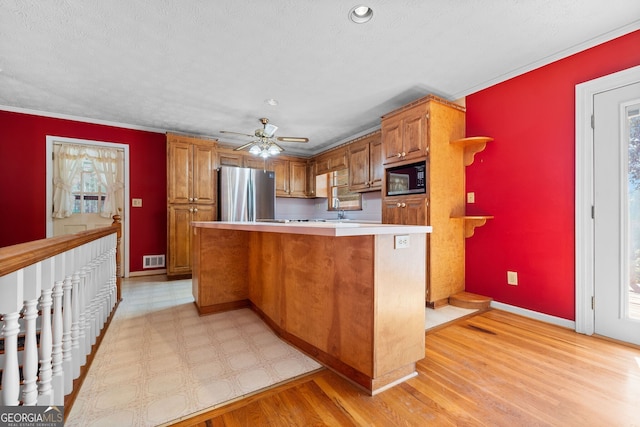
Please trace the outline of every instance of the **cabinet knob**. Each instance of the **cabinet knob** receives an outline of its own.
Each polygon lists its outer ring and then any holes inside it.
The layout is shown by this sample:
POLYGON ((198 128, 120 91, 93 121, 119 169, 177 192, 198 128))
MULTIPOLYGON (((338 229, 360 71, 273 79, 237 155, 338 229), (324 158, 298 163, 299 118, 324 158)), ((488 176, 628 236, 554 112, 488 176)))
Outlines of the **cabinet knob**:
POLYGON ((401 207, 404 208, 406 207, 406 203, 402 202, 404 203, 401 203, 401 207))
POLYGON ((398 204, 396 204, 398 208, 402 206, 403 205, 399 202, 396 203, 398 204))
POLYGON ((425 153, 428 154, 429 152, 429 146, 425 147, 425 153))
POLYGON ((193 212, 193 208, 189 208, 189 212, 193 212))
POLYGON ((402 154, 401 153, 397 153, 396 157, 399 158, 401 158, 402 154))
POLYGON ((402 157, 405 157, 406 155, 406 153, 404 152, 402 152, 402 157))
POLYGON ((196 198, 193 198, 194 203, 195 202, 199 201, 198 200, 197 196, 196 198))
POLYGON ((189 201, 192 202, 193 200, 193 198, 191 197, 189 197, 189 201))
POLYGON ((199 209, 195 208, 194 207, 193 212, 198 212, 198 210, 199 209))

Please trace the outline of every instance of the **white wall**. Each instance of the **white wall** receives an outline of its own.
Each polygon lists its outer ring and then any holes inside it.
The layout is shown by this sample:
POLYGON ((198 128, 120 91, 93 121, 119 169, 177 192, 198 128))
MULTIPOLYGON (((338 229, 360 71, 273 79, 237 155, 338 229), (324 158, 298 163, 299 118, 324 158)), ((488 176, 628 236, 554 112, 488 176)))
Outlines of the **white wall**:
MULTIPOLYGON (((276 200, 276 211, 275 215, 277 219, 337 219, 337 211, 328 211, 328 203, 326 198, 307 199, 289 198, 284 198, 278 197, 276 200)), ((360 211, 345 211, 346 218, 351 220, 372 221, 381 222, 381 191, 362 193, 363 209, 360 211)))

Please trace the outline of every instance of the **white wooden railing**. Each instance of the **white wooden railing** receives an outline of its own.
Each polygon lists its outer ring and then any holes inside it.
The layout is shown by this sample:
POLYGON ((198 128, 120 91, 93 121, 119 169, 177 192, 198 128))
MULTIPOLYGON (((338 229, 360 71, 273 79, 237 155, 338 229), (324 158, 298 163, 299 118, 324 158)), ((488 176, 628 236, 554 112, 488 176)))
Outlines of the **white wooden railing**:
POLYGON ((0 308, 1 336, 4 340, 4 354, 0 355, 0 367, 3 371, 0 395, 0 405, 12 406, 21 405, 68 405, 68 398, 74 391, 74 380, 81 382, 86 371, 88 361, 96 350, 102 333, 120 298, 118 252, 120 229, 119 215, 111 227, 30 242, 0 249, 0 308), (24 341, 23 350, 17 347, 23 336, 24 341), (20 376, 20 367, 22 367, 22 382, 20 376))

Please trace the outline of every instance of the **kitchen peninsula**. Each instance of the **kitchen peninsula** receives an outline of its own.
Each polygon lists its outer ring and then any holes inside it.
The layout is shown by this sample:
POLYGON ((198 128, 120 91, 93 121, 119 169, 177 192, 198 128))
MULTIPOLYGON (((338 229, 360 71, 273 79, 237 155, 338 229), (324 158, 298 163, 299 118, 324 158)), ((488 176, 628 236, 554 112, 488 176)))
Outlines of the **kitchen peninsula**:
POLYGON ((193 294, 200 315, 243 307, 251 307, 280 336, 326 366, 374 394, 416 375, 415 363, 424 357, 424 319, 426 235, 432 227, 342 222, 268 223, 250 222, 192 222, 193 294))

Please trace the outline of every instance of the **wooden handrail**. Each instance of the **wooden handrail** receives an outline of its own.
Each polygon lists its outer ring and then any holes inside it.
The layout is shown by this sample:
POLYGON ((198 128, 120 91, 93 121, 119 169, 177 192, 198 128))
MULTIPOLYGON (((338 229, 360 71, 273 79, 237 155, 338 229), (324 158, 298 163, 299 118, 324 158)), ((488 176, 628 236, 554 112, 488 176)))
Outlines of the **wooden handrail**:
MULTIPOLYGON (((117 232, 118 240, 118 254, 120 251, 120 242, 121 230, 120 215, 114 215, 111 227, 107 227, 80 232, 71 235, 67 235, 37 240, 0 248, 0 276, 6 275, 74 248, 117 232)), ((119 260, 117 270, 120 271, 119 260)))

